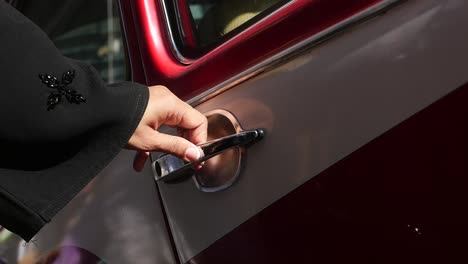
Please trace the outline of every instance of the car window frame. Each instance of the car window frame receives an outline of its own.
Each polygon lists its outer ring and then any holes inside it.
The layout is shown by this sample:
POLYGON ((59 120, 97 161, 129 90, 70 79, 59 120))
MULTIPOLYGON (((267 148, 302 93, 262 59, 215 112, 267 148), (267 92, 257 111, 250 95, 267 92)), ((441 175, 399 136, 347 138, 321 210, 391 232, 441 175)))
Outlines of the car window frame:
POLYGON ((132 72, 134 79, 148 85, 164 85, 183 100, 196 104, 214 96, 233 87, 232 80, 238 83, 257 74, 251 74, 251 69, 255 66, 272 59, 285 60, 277 56, 282 52, 288 50, 295 53, 296 48, 289 49, 296 45, 303 46, 299 43, 314 43, 307 46, 320 44, 352 26, 370 18, 361 18, 362 12, 374 14, 381 10, 382 6, 393 6, 406 0, 374 0, 348 1, 343 3, 339 0, 294 0, 246 29, 242 33, 231 39, 199 58, 184 64, 177 59, 172 49, 171 39, 166 25, 162 1, 148 0, 119 0, 124 8, 123 16, 127 43, 129 44, 129 54, 132 64, 132 72), (288 27, 294 25, 305 23, 310 26, 304 26, 288 27), (261 44, 261 48, 254 47, 261 44))
POLYGON ((186 65, 192 64, 215 49, 221 48, 228 43, 240 37, 249 29, 261 23, 280 12, 287 7, 298 0, 281 0, 264 10, 227 34, 199 50, 198 54, 194 54, 194 56, 186 55, 178 46, 176 38, 181 38, 182 34, 180 31, 183 31, 179 17, 180 15, 177 0, 159 0, 162 7, 166 32, 169 38, 171 51, 173 55, 181 64, 186 65), (167 6, 169 1, 173 3, 173 7, 167 6), (174 32, 177 28, 179 32, 174 32))

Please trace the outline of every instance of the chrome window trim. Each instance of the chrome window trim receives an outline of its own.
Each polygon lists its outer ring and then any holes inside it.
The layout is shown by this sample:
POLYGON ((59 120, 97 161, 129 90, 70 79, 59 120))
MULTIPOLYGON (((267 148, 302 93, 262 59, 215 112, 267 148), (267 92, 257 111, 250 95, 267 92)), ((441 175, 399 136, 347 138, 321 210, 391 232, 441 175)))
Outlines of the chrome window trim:
MULTIPOLYGON (((166 29, 166 33, 169 35, 170 43, 170 48, 173 54, 179 62, 185 65, 189 65, 194 63, 198 59, 191 59, 184 56, 177 47, 176 43, 174 38, 173 31, 170 26, 169 14, 165 0, 160 0, 162 4, 166 29)), ((269 14, 263 18, 259 20, 247 28, 250 28, 264 21, 298 0, 289 0, 289 1, 269 14)), ((246 31, 246 29, 238 34, 227 40, 207 53, 200 56, 202 57, 216 49, 223 47, 225 44, 230 42, 235 39, 246 31)), ((173 0, 175 8, 178 8, 177 3, 173 0)))
POLYGON ((407 0, 385 0, 360 12, 340 22, 335 25, 324 30, 290 47, 246 70, 236 75, 206 91, 186 101, 186 102, 192 106, 196 106, 247 80, 253 77, 290 59, 294 56, 317 45, 339 33, 353 26, 364 22, 407 0))

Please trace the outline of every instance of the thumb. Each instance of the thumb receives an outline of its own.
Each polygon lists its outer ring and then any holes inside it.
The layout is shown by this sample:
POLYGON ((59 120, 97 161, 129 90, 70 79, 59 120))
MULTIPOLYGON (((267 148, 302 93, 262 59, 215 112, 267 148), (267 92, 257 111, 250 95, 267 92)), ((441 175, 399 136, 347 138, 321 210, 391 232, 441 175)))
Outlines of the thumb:
POLYGON ((198 147, 189 141, 181 137, 175 136, 170 135, 158 132, 153 138, 154 142, 155 150, 171 154, 176 156, 187 161, 192 162, 196 161, 203 156, 202 150, 198 147))

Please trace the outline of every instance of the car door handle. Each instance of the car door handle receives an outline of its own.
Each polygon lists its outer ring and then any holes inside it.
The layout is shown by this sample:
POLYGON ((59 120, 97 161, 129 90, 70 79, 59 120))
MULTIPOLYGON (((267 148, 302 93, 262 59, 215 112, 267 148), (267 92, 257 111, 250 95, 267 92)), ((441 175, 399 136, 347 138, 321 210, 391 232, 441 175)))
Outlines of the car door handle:
POLYGON ((205 161, 227 150, 240 146, 249 147, 263 138, 265 133, 263 129, 255 129, 251 130, 240 131, 239 133, 227 136, 198 145, 204 151, 204 156, 195 162, 187 162, 175 156, 168 154, 161 155, 152 165, 156 180, 166 182, 179 180, 187 177, 193 175, 195 166, 201 162, 205 161))

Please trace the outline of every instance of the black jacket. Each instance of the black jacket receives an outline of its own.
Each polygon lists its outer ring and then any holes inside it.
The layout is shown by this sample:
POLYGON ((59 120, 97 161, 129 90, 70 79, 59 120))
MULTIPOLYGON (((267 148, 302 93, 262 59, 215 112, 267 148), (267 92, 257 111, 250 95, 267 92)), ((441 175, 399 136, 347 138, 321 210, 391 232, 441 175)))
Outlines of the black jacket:
POLYGON ((6 3, 0 0, 0 87, 0 225, 29 240, 60 210, 125 146, 140 120, 145 110, 148 98, 148 87, 129 82, 106 85, 98 75, 94 68, 89 65, 63 57, 43 31, 6 3))

